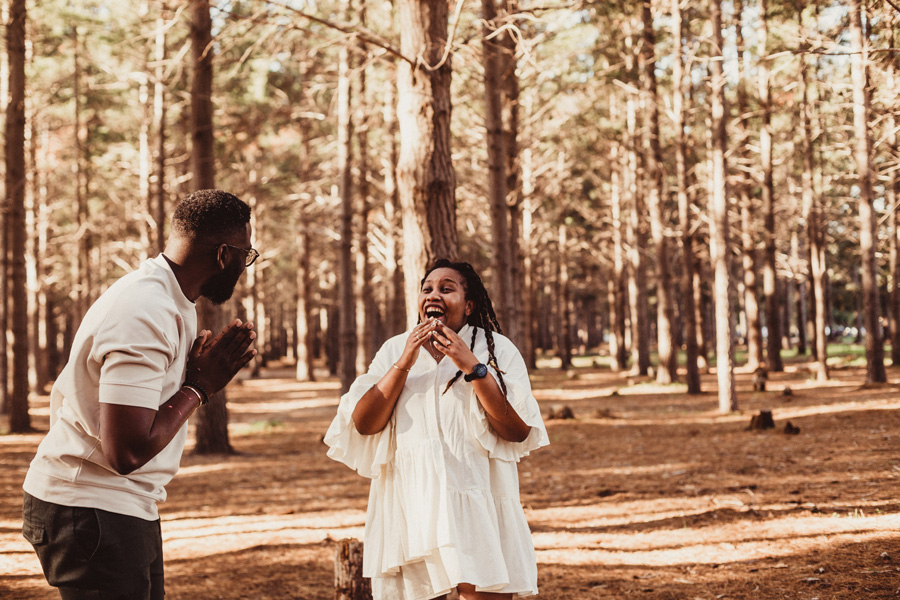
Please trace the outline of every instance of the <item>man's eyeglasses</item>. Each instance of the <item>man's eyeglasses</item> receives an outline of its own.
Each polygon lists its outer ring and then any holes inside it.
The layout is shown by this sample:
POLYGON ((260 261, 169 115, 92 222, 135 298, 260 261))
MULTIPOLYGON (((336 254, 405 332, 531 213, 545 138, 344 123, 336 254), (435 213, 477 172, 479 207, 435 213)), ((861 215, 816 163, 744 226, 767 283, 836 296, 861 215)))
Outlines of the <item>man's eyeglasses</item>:
POLYGON ((223 244, 226 246, 240 251, 245 253, 245 266, 248 267, 253 264, 255 260, 259 257, 259 253, 255 248, 246 249, 227 244, 223 244))

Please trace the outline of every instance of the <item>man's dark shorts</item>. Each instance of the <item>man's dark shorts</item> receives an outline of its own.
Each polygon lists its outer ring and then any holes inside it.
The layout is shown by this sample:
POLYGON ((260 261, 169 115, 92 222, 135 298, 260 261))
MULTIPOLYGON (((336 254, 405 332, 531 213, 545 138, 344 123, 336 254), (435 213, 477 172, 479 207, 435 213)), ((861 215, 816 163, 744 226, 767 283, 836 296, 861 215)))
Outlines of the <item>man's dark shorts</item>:
POLYGON ((165 596, 160 520, 150 521, 93 508, 71 507, 45 502, 26 493, 23 508, 23 535, 33 545, 41 563, 47 581, 58 588, 64 600, 96 599, 101 600, 160 600, 165 596))

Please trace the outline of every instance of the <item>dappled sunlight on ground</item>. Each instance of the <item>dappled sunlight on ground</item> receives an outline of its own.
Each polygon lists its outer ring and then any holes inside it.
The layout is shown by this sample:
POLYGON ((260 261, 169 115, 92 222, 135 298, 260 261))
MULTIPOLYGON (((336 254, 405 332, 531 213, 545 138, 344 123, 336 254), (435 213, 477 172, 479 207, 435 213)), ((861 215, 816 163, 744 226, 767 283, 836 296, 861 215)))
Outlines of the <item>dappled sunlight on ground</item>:
MULTIPOLYGON (((633 596, 651 599, 895 599, 900 569, 900 459, 899 370, 889 369, 890 386, 864 386, 861 370, 836 370, 827 385, 814 382, 804 365, 790 365, 785 373, 770 373, 768 392, 752 392, 749 373, 738 373, 740 411, 719 414, 712 375, 704 375, 704 393, 689 397, 681 384, 661 386, 636 377, 592 367, 538 371, 533 381, 545 414, 552 405, 568 405, 576 418, 546 421, 552 444, 524 459, 519 466, 522 500, 534 537, 539 563, 540 597, 555 600, 616 599, 633 596), (747 431, 751 416, 761 410, 773 411, 775 430, 747 431), (800 429, 796 436, 782 433, 787 420, 800 429)), ((196 456, 189 450, 161 508, 167 567, 167 598, 190 600, 212 598, 332 599, 334 540, 362 536, 369 482, 326 456, 322 438, 338 404, 338 384, 333 380, 298 384, 287 370, 264 370, 260 379, 246 379, 229 388, 230 434, 235 456, 196 456)), ((44 584, 37 560, 20 534, 21 480, 42 433, 0 437, 0 598, 40 599, 58 597, 44 584)), ((47 398, 36 398, 32 413, 38 428, 47 429, 47 398)))

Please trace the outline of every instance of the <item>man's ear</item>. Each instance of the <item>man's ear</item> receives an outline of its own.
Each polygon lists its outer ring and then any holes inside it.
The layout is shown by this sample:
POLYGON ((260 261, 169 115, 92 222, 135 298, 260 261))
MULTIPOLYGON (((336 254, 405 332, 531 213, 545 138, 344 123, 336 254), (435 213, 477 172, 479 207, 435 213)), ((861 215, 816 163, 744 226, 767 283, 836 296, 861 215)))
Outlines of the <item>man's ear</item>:
POLYGON ((225 270, 227 263, 225 255, 227 251, 226 245, 224 243, 217 246, 216 251, 216 261, 217 265, 220 270, 225 270))

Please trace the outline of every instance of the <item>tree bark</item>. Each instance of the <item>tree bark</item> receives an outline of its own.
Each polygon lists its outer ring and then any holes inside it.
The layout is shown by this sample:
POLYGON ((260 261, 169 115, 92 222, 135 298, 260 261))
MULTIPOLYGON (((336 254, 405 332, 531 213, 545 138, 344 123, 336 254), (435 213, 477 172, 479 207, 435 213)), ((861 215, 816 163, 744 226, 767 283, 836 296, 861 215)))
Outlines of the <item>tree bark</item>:
MULTIPOLYGON (((517 41, 511 30, 507 29, 500 35, 501 48, 501 83, 503 103, 503 114, 506 160, 506 202, 509 218, 509 241, 511 288, 513 296, 508 303, 511 317, 503 326, 504 334, 509 338, 522 350, 531 342, 524 339, 524 324, 519 306, 525 293, 524 284, 524 264, 521 246, 522 228, 522 184, 519 153, 519 79, 517 73, 517 41)), ((513 24, 513 15, 518 14, 518 0, 503 0, 506 20, 513 24)))
POLYGON ((166 195, 165 181, 166 153, 167 110, 165 70, 167 51, 166 25, 167 9, 164 4, 156 21, 155 56, 156 64, 155 85, 154 83, 153 119, 156 125, 156 142, 157 146, 156 161, 156 188, 150 212, 154 223, 155 238, 153 242, 157 253, 162 253, 165 247, 166 195))
POLYGON ((9 101, 7 106, 5 128, 6 195, 7 217, 9 221, 11 270, 11 327, 13 336, 12 349, 12 384, 9 402, 9 428, 12 433, 28 432, 31 428, 30 416, 28 410, 28 369, 29 351, 28 328, 28 310, 25 261, 26 251, 25 196, 26 179, 25 166, 25 78, 26 0, 12 0, 9 6, 9 19, 6 38, 9 64, 9 101))
POLYGON ((556 278, 557 284, 556 294, 557 302, 557 338, 556 343, 558 355, 561 361, 560 368, 564 370, 571 368, 572 348, 572 342, 570 334, 571 328, 570 292, 569 287, 568 262, 568 232, 565 223, 558 226, 558 253, 556 263, 557 274, 556 278))
MULTIPOLYGON (((626 307, 628 300, 628 294, 624 239, 625 226, 623 217, 622 160, 622 144, 616 139, 612 139, 610 147, 610 163, 611 167, 610 198, 613 256, 613 265, 609 299, 610 309, 610 352, 613 370, 624 371, 628 366, 628 349, 626 341, 626 307)), ((619 120, 618 96, 615 92, 610 95, 609 105, 611 121, 615 122, 619 120)))
MULTIPOLYGON (((354 210, 352 176, 352 146, 353 124, 351 112, 351 86, 349 56, 349 48, 346 43, 340 49, 337 104, 337 166, 340 176, 341 220, 339 247, 339 320, 339 374, 342 394, 347 392, 356 377, 356 302, 354 295, 353 226, 354 210)), ((347 15, 352 14, 352 1, 348 1, 345 10, 347 15)))
MULTIPOLYGON (((804 56, 800 61, 801 106, 803 169, 801 180, 802 201, 807 223, 807 234, 810 263, 810 273, 813 317, 814 321, 813 334, 816 379, 821 382, 828 381, 826 322, 827 314, 825 293, 826 291, 826 259, 824 239, 824 225, 821 208, 821 201, 814 187, 814 159, 811 111, 808 82, 809 72, 807 60, 804 56)), ((802 0, 798 4, 798 16, 802 40, 806 38, 803 23, 802 0)), ((802 48, 807 48, 805 42, 802 48)))
POLYGON ((383 161, 384 176, 385 218, 390 230, 386 242, 385 264, 388 289, 387 334, 391 336, 404 332, 407 320, 407 306, 405 302, 402 257, 402 236, 399 195, 396 180, 398 157, 397 134, 397 112, 395 91, 397 86, 397 67, 395 62, 391 61, 389 70, 390 74, 384 86, 384 128, 387 141, 387 159, 383 161))
POLYGON ((768 19, 767 0, 760 0, 759 55, 760 59, 758 67, 759 99, 762 122, 760 132, 760 156, 763 178, 761 189, 764 218, 764 235, 765 249, 764 253, 763 284, 766 301, 767 352, 767 366, 769 371, 783 371, 783 362, 781 356, 782 343, 781 310, 781 301, 776 266, 776 254, 775 197, 774 192, 769 74, 767 43, 768 37, 768 19))
MULTIPOLYGON (((642 220, 645 211, 643 195, 641 159, 638 150, 637 99, 630 94, 626 103, 626 128, 625 143, 627 155, 627 186, 629 193, 629 210, 626 222, 626 232, 630 270, 629 275, 629 310, 632 334, 631 352, 632 356, 632 371, 640 376, 648 375, 650 364, 650 325, 646 275, 646 266, 644 254, 646 246, 642 220)), ((635 73, 633 39, 630 20, 628 26, 629 31, 625 37, 626 48, 625 57, 625 68, 630 73, 635 73)))
POLYGON ((672 109, 674 120, 675 135, 676 183, 682 254, 681 295, 683 305, 681 310, 684 327, 684 342, 686 358, 686 380, 689 394, 697 394, 701 392, 701 383, 699 365, 699 350, 697 340, 697 325, 693 289, 693 281, 696 268, 696 261, 690 197, 688 193, 687 168, 687 152, 685 136, 684 114, 683 32, 684 26, 680 0, 672 0, 671 7, 673 20, 672 25, 673 41, 673 78, 672 109))
POLYGON ((335 591, 334 600, 372 600, 371 581, 363 576, 363 544, 355 539, 344 539, 337 542, 335 548, 335 562, 334 566, 335 580, 335 591))
MULTIPOLYGON (((376 351, 375 337, 377 316, 376 297, 370 288, 373 280, 373 268, 370 254, 369 245, 371 203, 369 179, 370 171, 368 140, 369 126, 369 107, 367 95, 367 83, 366 64, 368 59, 367 46, 362 40, 357 40, 357 59, 354 64, 358 86, 354 95, 356 102, 356 122, 354 126, 359 154, 358 163, 359 229, 356 236, 357 241, 356 262, 357 334, 356 371, 364 374, 376 351)), ((367 3, 363 2, 357 11, 358 21, 364 29, 367 25, 367 3)))
POLYGON ((534 192, 534 180, 531 148, 526 148, 522 156, 522 241, 523 271, 523 286, 522 337, 525 345, 522 349, 523 357, 529 370, 536 368, 536 360, 537 332, 535 326, 536 285, 535 280, 534 235, 532 199, 534 192))
MULTIPOLYGON (((192 186, 194 190, 215 188, 212 91, 213 77, 213 51, 209 0, 192 0, 191 47, 194 70, 191 85, 191 112, 192 146, 191 154, 192 186)), ((195 452, 199 454, 229 454, 233 452, 228 435, 227 395, 224 389, 214 395, 203 409, 197 411, 195 436, 196 440, 195 452)), ((225 326, 222 308, 214 305, 203 297, 197 301, 199 328, 211 330, 215 335, 225 326)))
POLYGON ((659 100, 657 92, 655 50, 656 43, 651 6, 651 0, 641 0, 643 29, 641 51, 641 59, 643 70, 641 81, 644 98, 644 152, 648 182, 648 202, 651 236, 656 256, 657 290, 657 349, 659 362, 656 377, 657 383, 667 384, 677 380, 677 359, 672 322, 673 318, 671 275, 669 261, 668 241, 665 234, 665 221, 664 210, 666 191, 663 168, 659 121, 659 100))
MULTIPOLYGON (((889 274, 888 307, 891 347, 891 366, 900 366, 900 210, 897 204, 900 199, 900 178, 896 169, 892 169, 885 184, 885 192, 887 200, 887 206, 892 207, 889 223, 889 274)), ((886 120, 887 141, 890 156, 898 156, 897 120, 894 111, 889 111, 886 120)), ((894 48, 897 41, 894 31, 898 21, 897 12, 885 3, 884 10, 884 19, 887 23, 886 34, 888 48, 894 48)), ((886 72, 885 83, 890 98, 896 95, 897 59, 895 54, 891 54, 885 65, 886 72)))
POLYGON ((730 288, 729 249, 728 245, 729 227, 727 196, 726 160, 727 144, 725 97, 725 81, 722 62, 723 50, 721 0, 710 0, 710 16, 713 28, 713 54, 710 64, 712 79, 711 83, 713 154, 712 190, 710 212, 710 253, 714 271, 717 354, 717 370, 719 410, 723 413, 734 412, 738 407, 733 368, 734 361, 733 344, 733 317, 731 309, 730 288))
MULTIPOLYGON (((752 184, 746 172, 742 171, 738 174, 738 192, 741 223, 741 240, 746 326, 747 353, 748 357, 747 368, 753 372, 764 362, 762 327, 760 314, 759 275, 759 253, 757 245, 758 229, 759 225, 754 217, 758 209, 751 193, 752 184)), ((740 137, 736 142, 739 150, 739 159, 743 161, 745 167, 749 167, 750 161, 748 148, 749 130, 747 125, 748 113, 748 102, 745 81, 750 71, 747 57, 740 60, 740 72, 737 90, 738 129, 740 137)), ((745 56, 745 49, 743 33, 743 23, 744 5, 742 0, 735 0, 735 24, 737 47, 739 56, 745 56)))
MULTIPOLYGON (((400 62, 398 77, 398 117, 401 145, 397 174, 404 233, 403 256, 406 306, 415 307, 420 283, 427 264, 437 257, 456 259, 458 255, 455 203, 455 179, 450 150, 450 126, 451 104, 450 91, 451 71, 448 33, 448 1, 398 0, 402 53, 408 60, 400 62)), ((412 309, 407 316, 407 326, 413 326, 419 314, 412 309)))
POLYGON ((860 192, 859 208, 862 291, 866 334, 865 339, 867 370, 866 380, 870 383, 881 383, 886 381, 884 362, 884 352, 879 319, 879 300, 877 280, 875 211, 873 206, 874 196, 872 181, 871 140, 868 127, 869 123, 870 101, 867 87, 868 83, 867 68, 867 43, 862 31, 861 0, 852 0, 850 8, 851 40, 851 71, 852 77, 854 129, 856 142, 854 155, 857 167, 860 192))

